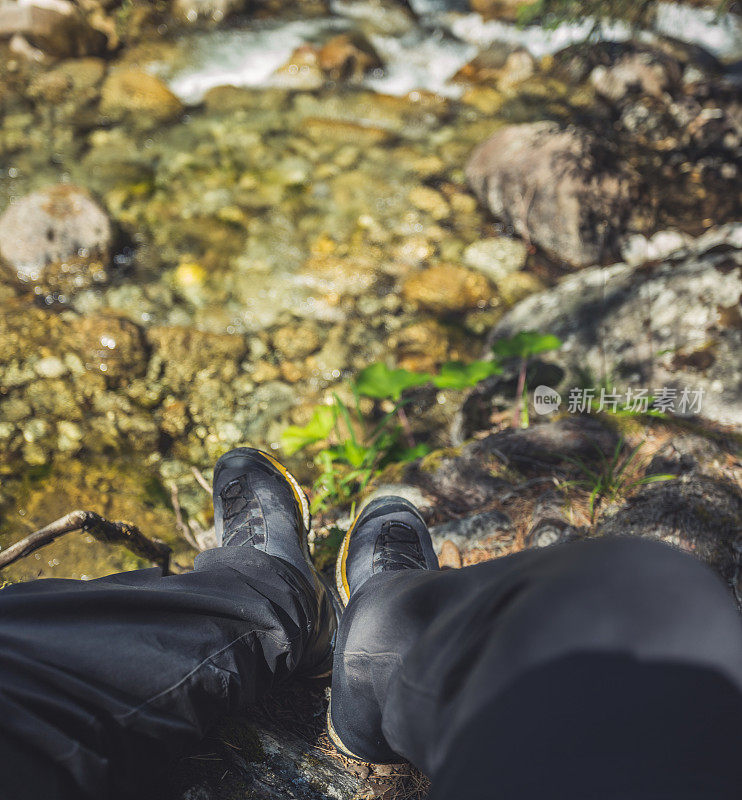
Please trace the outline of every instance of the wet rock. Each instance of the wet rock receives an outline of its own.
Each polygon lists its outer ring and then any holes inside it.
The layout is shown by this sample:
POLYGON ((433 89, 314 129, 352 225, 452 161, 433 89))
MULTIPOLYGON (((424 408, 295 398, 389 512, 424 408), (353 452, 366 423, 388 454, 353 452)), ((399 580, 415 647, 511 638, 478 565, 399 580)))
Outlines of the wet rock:
POLYGON ((437 221, 444 219, 450 215, 450 209, 446 200, 442 194, 434 189, 424 186, 419 186, 412 189, 408 196, 410 203, 417 208, 430 214, 433 219, 437 221))
POLYGON ((389 348, 396 353, 398 365, 402 368, 414 371, 432 371, 445 360, 453 360, 453 356, 448 358, 452 342, 449 330, 435 320, 425 320, 407 326, 389 338, 389 348))
POLYGON ((612 66, 608 67, 600 65, 595 68, 590 75, 590 82, 599 94, 614 102, 622 100, 630 91, 659 98, 670 88, 674 78, 676 83, 680 74, 671 76, 665 59, 657 59, 652 52, 643 52, 627 53, 612 66))
POLYGON ((742 225, 729 225, 698 238, 692 246, 659 263, 651 262, 635 269, 625 264, 587 270, 563 280, 558 286, 525 299, 506 314, 493 331, 492 338, 512 335, 520 330, 533 329, 557 334, 565 344, 551 359, 565 370, 565 387, 583 386, 586 377, 597 387, 602 379, 612 381, 619 391, 646 389, 653 396, 666 387, 672 404, 666 410, 698 415, 727 424, 742 424, 742 372, 737 355, 742 348, 742 319, 739 312, 739 300, 742 295, 742 225), (683 406, 683 390, 688 392, 683 406))
POLYGON ((119 68, 110 74, 103 85, 100 110, 103 115, 114 120, 127 120, 139 127, 147 127, 172 121, 180 116, 184 110, 181 102, 160 79, 153 75, 136 68, 119 68))
POLYGON ((453 76, 452 81, 459 83, 487 84, 493 86, 499 82, 509 54, 513 51, 504 44, 481 52, 465 65, 453 76))
POLYGON ((527 250, 524 244, 519 240, 502 237, 494 237, 480 240, 471 244, 464 250, 463 259, 466 265, 481 272, 494 281, 498 280, 513 272, 520 270, 525 266, 527 255, 527 250))
POLYGON ((75 319, 70 327, 69 341, 86 369, 103 375, 107 384, 116 386, 138 377, 144 373, 147 363, 147 352, 143 336, 139 327, 125 318, 111 315, 94 315, 75 319))
POLYGON ((248 0, 174 0, 172 7, 172 13, 176 21, 192 25, 200 23, 213 24, 218 24, 231 15, 242 11, 248 4, 248 0))
POLYGON ((317 55, 319 67, 327 74, 330 79, 337 81, 342 80, 359 81, 371 70, 383 68, 383 64, 378 54, 368 40, 362 35, 358 33, 344 33, 333 37, 322 46, 317 55))
POLYGON ((347 258, 329 255, 317 255, 309 258, 302 268, 300 276, 301 282, 313 289, 329 294, 359 296, 369 291, 380 278, 376 264, 369 259, 359 258, 347 258))
POLYGON ((508 274, 496 281, 496 285, 499 296, 505 306, 511 306, 529 296, 544 289, 544 286, 537 276, 529 272, 523 271, 519 271, 508 274))
POLYGON ((94 101, 98 96, 98 87, 105 73, 105 63, 102 59, 94 58, 83 58, 65 61, 55 68, 40 74, 29 86, 29 96, 51 103, 58 103, 72 99, 76 107, 90 101, 94 101))
POLYGON ((70 185, 58 184, 23 197, 8 207, 0 218, 0 257, 20 281, 37 286, 42 290, 71 294, 94 283, 105 280, 112 243, 112 230, 108 216, 85 189, 70 185))
POLYGON ((434 546, 439 553, 445 541, 449 541, 458 547, 460 551, 464 552, 481 543, 493 535, 512 531, 512 522, 506 513, 496 510, 491 510, 478 513, 470 516, 433 526, 430 531, 434 546))
POLYGON ((321 342, 316 326, 310 323, 304 323, 297 325, 288 325, 277 330, 273 336, 273 344, 282 356, 289 359, 296 359, 305 357, 317 350, 320 346, 321 342))
POLYGON ((310 138, 319 143, 326 142, 351 143, 361 147, 365 147, 389 141, 393 138, 393 133, 385 128, 378 126, 338 119, 309 116, 302 121, 301 128, 310 138))
POLYGON ((157 326, 147 330, 146 335, 154 356, 161 365, 161 373, 160 380, 173 392, 182 394, 192 387, 195 382, 216 379, 226 383, 234 379, 247 352, 247 343, 244 337, 236 335, 210 333, 180 326, 164 327, 157 326))
POLYGON ((99 54, 105 50, 107 41, 105 35, 93 28, 78 7, 67 0, 20 0, 13 2, 3 1, 0 5, 0 39, 21 36, 32 46, 55 57, 81 56, 99 54))
POLYGON ((553 256, 576 266, 584 266, 600 262, 614 250, 616 237, 621 232, 630 209, 629 182, 616 166, 613 154, 604 142, 586 131, 575 127, 563 129, 550 121, 503 127, 475 150, 466 168, 467 178, 474 191, 496 217, 513 226, 520 236, 537 244, 553 256))
POLYGON ((425 269, 410 276, 402 285, 402 293, 405 300, 414 305, 438 313, 453 313, 486 306, 493 295, 492 288, 484 276, 460 266, 451 264, 440 264, 425 269))
POLYGON ((499 83, 499 89, 505 92, 512 91, 516 86, 534 75, 536 68, 536 61, 528 51, 523 49, 519 49, 510 54, 507 58, 501 72, 499 83))
POLYGON ((310 91, 319 88, 324 85, 326 77, 319 63, 318 52, 314 46, 306 44, 296 48, 284 65, 278 68, 272 77, 271 84, 279 88, 297 91, 310 91))

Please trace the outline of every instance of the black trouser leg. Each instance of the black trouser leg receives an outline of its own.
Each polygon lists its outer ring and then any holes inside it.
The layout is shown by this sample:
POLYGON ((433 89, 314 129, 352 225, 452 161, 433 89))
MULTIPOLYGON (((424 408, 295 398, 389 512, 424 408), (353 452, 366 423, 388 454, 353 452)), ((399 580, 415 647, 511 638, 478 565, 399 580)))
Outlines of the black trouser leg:
POLYGON ((151 786, 153 777, 180 748, 198 740, 213 720, 242 708, 294 672, 316 636, 316 598, 300 573, 287 563, 251 548, 223 548, 199 554, 194 572, 163 578, 157 569, 129 572, 92 581, 44 580, 12 586, 0 591, 0 753, 3 773, 33 763, 50 774, 19 776, 19 787, 29 786, 28 794, 14 794, 11 800, 40 800, 33 786, 74 782, 77 797, 107 798, 136 795, 151 786))
POLYGON ((332 715, 335 727, 346 747, 370 759, 384 760, 397 752, 434 778, 431 800, 497 798, 501 800, 627 798, 738 798, 737 755, 742 744, 742 625, 722 582, 697 560, 661 544, 617 538, 527 552, 463 569, 437 573, 399 572, 374 576, 350 602, 339 632, 333 679, 332 715))

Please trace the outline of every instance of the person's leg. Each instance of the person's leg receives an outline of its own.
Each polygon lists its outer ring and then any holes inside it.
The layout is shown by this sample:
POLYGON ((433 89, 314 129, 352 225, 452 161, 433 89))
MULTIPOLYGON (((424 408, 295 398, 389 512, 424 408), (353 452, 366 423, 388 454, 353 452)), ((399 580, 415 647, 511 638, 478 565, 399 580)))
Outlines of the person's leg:
MULTIPOLYGON (((216 526, 225 546, 198 555, 193 573, 162 577, 156 569, 125 573, 91 581, 45 580, 12 586, 0 591, 0 758, 45 765, 58 783, 73 782, 77 796, 105 798, 141 794, 152 782, 153 773, 184 746, 199 739, 210 724, 222 716, 239 710, 294 673, 316 674, 329 671, 335 617, 330 600, 302 553, 306 535, 300 505, 291 485, 274 469, 243 450, 222 460, 215 474, 216 526)), ((38 797, 31 787, 26 797, 38 797)))
POLYGON ((388 761, 402 755, 433 778, 432 800, 461 796, 469 798, 680 798, 737 797, 736 755, 742 741, 738 721, 742 716, 742 626, 736 609, 717 577, 691 557, 658 543, 621 539, 578 543, 528 552, 456 571, 398 570, 373 574, 353 592, 339 630, 333 678, 331 733, 342 748, 370 761, 388 761))

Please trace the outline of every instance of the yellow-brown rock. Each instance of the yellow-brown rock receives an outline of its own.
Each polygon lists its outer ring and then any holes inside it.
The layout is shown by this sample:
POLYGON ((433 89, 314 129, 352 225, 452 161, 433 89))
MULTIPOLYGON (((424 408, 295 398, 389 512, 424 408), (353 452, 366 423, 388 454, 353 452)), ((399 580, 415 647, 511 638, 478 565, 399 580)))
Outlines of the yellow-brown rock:
POLYGON ((416 306, 440 313, 453 313, 486 306, 493 294, 490 284, 484 276, 457 265, 449 264, 440 264, 428 268, 414 274, 405 281, 402 288, 403 297, 408 302, 416 306))
POLYGON ((113 119, 121 119, 129 116, 133 121, 146 124, 169 122, 180 116, 184 110, 181 102, 170 90, 162 80, 142 70, 134 68, 126 68, 112 72, 103 85, 100 109, 102 114, 113 119))

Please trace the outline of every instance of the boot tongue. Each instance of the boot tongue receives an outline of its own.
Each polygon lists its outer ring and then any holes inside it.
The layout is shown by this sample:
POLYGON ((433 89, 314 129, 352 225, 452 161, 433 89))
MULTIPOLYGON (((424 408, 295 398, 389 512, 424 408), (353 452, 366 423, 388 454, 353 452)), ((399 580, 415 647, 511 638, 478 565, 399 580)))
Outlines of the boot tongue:
POLYGON ((374 568, 386 571, 409 569, 424 569, 426 565, 418 534, 413 528, 401 522, 392 521, 383 523, 381 533, 377 539, 374 554, 374 568))

